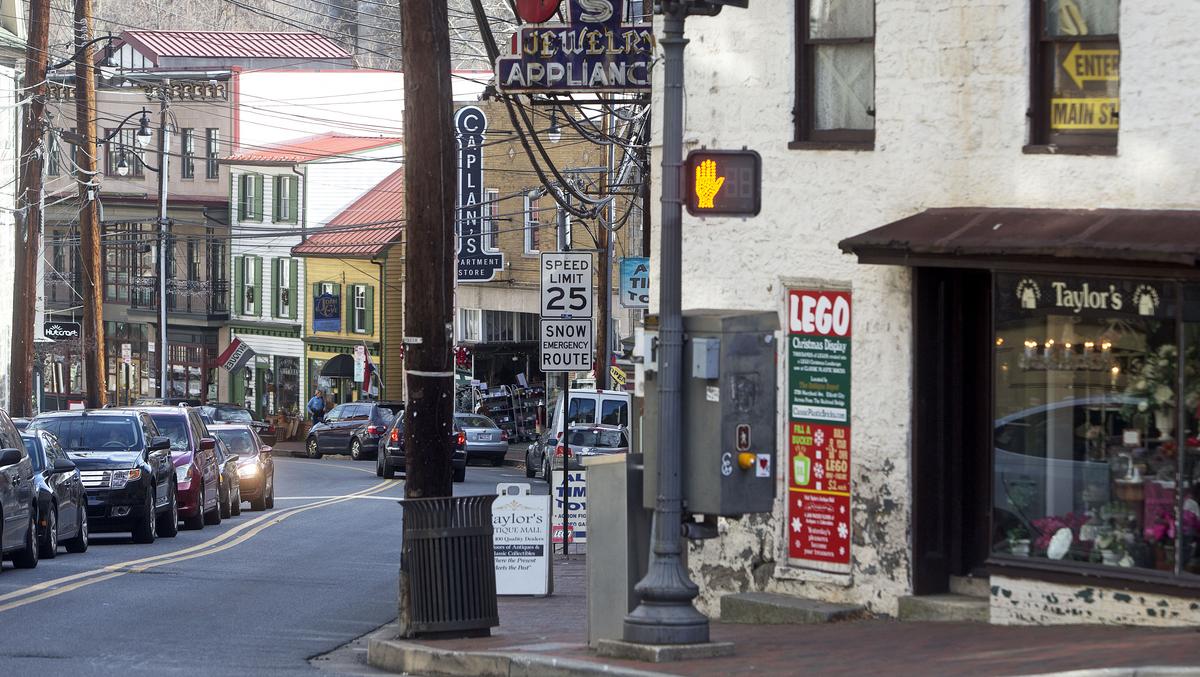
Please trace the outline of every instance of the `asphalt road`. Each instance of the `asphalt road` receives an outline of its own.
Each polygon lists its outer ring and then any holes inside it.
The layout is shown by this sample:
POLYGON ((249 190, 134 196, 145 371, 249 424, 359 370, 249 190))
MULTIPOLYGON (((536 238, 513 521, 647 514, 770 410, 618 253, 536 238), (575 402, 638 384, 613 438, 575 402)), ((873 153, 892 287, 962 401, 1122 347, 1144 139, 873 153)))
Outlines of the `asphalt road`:
MULTIPOLYGON (((149 545, 134 545, 127 534, 94 534, 89 552, 76 556, 61 550, 56 560, 43 560, 35 570, 16 570, 6 561, 0 574, 0 675, 108 675, 137 676, 378 674, 359 663, 361 644, 347 644, 391 621, 396 615, 396 580, 401 541, 400 509, 395 500, 403 496, 403 481, 376 478, 373 463, 354 463, 342 456, 312 460, 277 457, 275 509, 260 514, 243 505, 242 515, 198 531, 184 531, 149 545)), ((470 466, 465 483, 455 485, 456 494, 494 493, 495 483, 526 481, 520 469, 470 466)), ((546 492, 545 483, 531 480, 539 494, 546 492)))

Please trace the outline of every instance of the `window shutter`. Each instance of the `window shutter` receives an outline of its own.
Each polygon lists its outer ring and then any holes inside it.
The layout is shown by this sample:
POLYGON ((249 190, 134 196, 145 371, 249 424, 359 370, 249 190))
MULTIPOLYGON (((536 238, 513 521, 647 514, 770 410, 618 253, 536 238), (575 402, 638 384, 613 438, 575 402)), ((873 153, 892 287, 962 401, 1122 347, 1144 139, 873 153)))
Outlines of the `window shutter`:
POLYGON ((280 208, 281 202, 281 186, 284 177, 276 176, 273 181, 273 207, 272 222, 279 222, 281 210, 280 208))
POLYGON ((273 257, 272 262, 272 317, 280 317, 280 295, 279 291, 281 284, 281 275, 282 259, 273 257))
POLYGON ((255 219, 261 221, 263 217, 263 176, 260 174, 253 175, 254 184, 254 209, 255 219))
POLYGON ((235 312, 240 315, 244 313, 245 286, 244 282, 245 278, 244 274, 245 262, 243 256, 237 256, 233 258, 234 270, 234 278, 233 291, 235 312))
POLYGON ((365 286, 365 333, 370 335, 374 333, 374 320, 373 309, 374 311, 373 287, 369 286, 365 286))
POLYGON ((262 316, 262 308, 265 289, 264 291, 262 282, 263 274, 263 262, 261 257, 254 257, 255 267, 254 273, 255 277, 255 289, 258 296, 255 315, 262 316))
POLYGON ((298 286, 298 270, 302 259, 291 259, 290 271, 289 292, 290 301, 288 318, 294 320, 298 317, 297 313, 299 301, 298 286))
POLYGON ((239 192, 237 201, 239 212, 239 220, 244 221, 250 219, 249 207, 249 203, 247 199, 249 192, 248 187, 250 184, 250 175, 244 174, 238 178, 238 188, 239 192))
POLYGON ((290 185, 290 189, 288 194, 289 204, 289 215, 288 222, 293 223, 298 223, 298 191, 299 177, 288 177, 287 179, 290 185))

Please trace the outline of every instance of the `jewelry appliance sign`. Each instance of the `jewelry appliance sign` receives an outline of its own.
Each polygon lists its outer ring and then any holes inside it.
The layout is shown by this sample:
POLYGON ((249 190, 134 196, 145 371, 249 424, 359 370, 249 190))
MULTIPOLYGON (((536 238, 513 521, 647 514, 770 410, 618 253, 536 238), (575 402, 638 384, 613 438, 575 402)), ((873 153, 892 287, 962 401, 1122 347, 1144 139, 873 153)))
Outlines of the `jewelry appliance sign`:
POLYGON ((520 28, 512 37, 512 53, 496 60, 497 88, 504 93, 603 92, 651 92, 650 69, 656 43, 651 24, 624 23, 622 14, 625 3, 621 0, 568 0, 568 24, 540 23, 520 28))
POLYGON ((788 295, 789 328, 788 343, 788 399, 789 477, 787 534, 789 559, 796 565, 836 573, 850 573, 851 527, 851 444, 851 295, 849 291, 793 290, 788 295))

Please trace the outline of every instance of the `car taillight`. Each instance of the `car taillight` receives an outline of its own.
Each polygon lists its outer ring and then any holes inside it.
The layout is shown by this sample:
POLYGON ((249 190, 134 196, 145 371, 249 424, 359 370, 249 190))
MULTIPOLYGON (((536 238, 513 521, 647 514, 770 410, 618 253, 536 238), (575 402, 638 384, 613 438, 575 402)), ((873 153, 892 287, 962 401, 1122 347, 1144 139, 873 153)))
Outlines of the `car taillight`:
POLYGON ((383 428, 379 426, 372 425, 367 427, 367 432, 371 435, 379 435, 383 433, 383 428))
POLYGON ((399 436, 399 432, 397 428, 392 428, 390 435, 390 442, 399 442, 400 437, 399 436))
POLYGON ((466 436, 465 432, 459 432, 457 435, 457 446, 465 446, 466 442, 466 436))

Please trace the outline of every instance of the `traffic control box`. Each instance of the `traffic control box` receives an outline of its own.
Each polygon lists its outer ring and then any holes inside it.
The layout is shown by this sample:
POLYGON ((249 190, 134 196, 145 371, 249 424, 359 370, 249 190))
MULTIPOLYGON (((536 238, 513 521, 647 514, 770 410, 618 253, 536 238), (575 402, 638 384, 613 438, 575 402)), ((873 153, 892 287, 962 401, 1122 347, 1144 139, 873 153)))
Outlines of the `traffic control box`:
MULTIPOLYGON (((685 513, 731 517, 752 513, 770 513, 776 492, 777 392, 777 345, 778 315, 773 312, 747 312, 743 310, 693 310, 684 312, 684 347, 681 392, 682 405, 681 474, 685 513)), ((658 382, 661 372, 647 370, 645 381, 645 411, 642 430, 646 472, 642 495, 645 507, 653 509, 657 493, 659 410, 658 382)))

